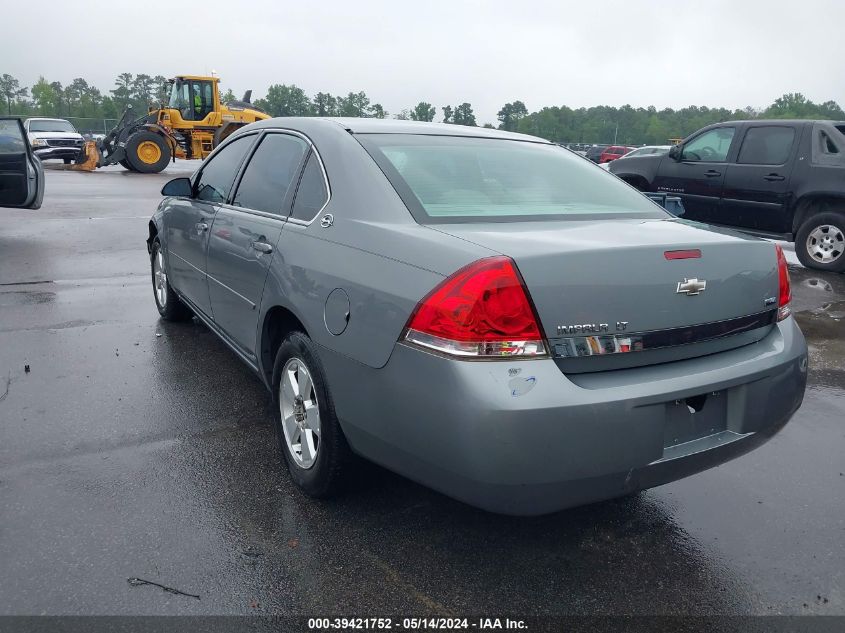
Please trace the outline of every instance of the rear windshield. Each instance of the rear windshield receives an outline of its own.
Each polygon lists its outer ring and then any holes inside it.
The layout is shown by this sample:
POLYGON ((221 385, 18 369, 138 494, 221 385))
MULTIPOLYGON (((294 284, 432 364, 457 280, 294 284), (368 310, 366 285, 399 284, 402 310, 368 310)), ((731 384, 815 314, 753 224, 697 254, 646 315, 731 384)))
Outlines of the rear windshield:
POLYGON ((356 136, 383 170, 419 223, 451 222, 589 219, 593 217, 630 217, 657 218, 668 217, 663 210, 614 176, 579 156, 555 145, 512 140, 463 137, 420 135, 371 134, 356 136))
POLYGON ((29 130, 31 133, 38 132, 66 132, 75 133, 76 131, 70 122, 62 120, 32 120, 29 124, 29 130))

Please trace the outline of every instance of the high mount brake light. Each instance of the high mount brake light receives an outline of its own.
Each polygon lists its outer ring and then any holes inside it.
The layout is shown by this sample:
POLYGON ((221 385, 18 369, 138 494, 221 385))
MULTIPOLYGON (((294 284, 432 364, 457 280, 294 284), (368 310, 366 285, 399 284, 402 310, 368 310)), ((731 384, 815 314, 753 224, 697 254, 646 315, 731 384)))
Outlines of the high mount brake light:
POLYGON ((777 320, 781 321, 788 317, 791 313, 790 303, 792 298, 791 291, 791 285, 786 258, 780 245, 775 245, 777 255, 779 286, 778 311, 777 320))
POLYGON ((468 358, 504 358, 523 357, 534 358, 547 355, 548 351, 536 314, 523 281, 511 259, 503 256, 480 259, 459 270, 440 284, 419 303, 410 318, 403 337, 405 341, 450 355, 468 358))
POLYGON ((665 251, 664 254, 665 259, 669 260, 688 259, 696 259, 701 258, 701 253, 700 249, 687 249, 685 250, 675 250, 665 251))

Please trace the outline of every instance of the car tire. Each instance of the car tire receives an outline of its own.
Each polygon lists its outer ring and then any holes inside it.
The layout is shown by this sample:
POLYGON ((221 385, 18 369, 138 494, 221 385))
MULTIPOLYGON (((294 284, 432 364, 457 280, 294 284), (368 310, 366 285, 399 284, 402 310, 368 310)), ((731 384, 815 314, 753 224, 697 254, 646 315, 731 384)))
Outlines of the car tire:
POLYGON ((142 130, 131 135, 126 143, 126 160, 135 171, 142 173, 159 173, 166 168, 171 158, 171 151, 169 146, 162 135, 150 131, 142 130))
POLYGON ((337 418, 323 368, 315 344, 302 332, 292 332, 283 340, 276 354, 273 373, 274 426, 281 453, 292 479, 301 490, 311 497, 326 498, 341 492, 351 470, 352 455, 337 418))
POLYGON ((845 272, 845 213, 839 212, 825 212, 812 215, 803 222, 796 235, 795 242, 796 253, 800 262, 806 267, 821 270, 836 272, 845 272))
POLYGON ((185 321, 191 319, 193 315, 191 311, 181 300, 170 285, 166 271, 163 253, 159 239, 157 237, 152 244, 151 253, 151 275, 156 306, 161 317, 169 321, 185 321))

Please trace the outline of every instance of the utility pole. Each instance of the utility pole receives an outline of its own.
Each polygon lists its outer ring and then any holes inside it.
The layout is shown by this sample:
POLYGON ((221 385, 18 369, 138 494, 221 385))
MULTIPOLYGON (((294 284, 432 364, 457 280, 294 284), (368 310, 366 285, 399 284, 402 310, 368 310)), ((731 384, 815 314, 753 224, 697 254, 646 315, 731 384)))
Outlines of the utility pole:
POLYGON ((616 124, 613 144, 616 145, 617 143, 618 129, 619 125, 617 120, 616 124))

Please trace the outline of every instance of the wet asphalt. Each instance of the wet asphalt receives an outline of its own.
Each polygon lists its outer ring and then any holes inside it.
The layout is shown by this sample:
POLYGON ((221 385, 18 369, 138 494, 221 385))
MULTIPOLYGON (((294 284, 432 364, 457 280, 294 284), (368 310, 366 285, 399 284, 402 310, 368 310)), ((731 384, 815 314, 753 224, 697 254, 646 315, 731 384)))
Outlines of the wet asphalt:
POLYGON ((781 433, 760 449, 711 471, 637 495, 538 518, 508 518, 473 509, 374 466, 345 497, 317 502, 299 494, 282 468, 269 420, 269 396, 257 378, 202 325, 160 322, 153 301, 145 243, 147 222, 166 180, 193 167, 189 162, 159 175, 137 175, 113 168, 90 174, 48 171, 45 203, 39 211, 0 211, 0 614, 261 614, 336 615, 759 614, 845 614, 845 276, 804 270, 791 253, 795 313, 811 348, 810 381, 803 406, 781 433), (137 577, 197 595, 199 599, 127 582, 137 577))

